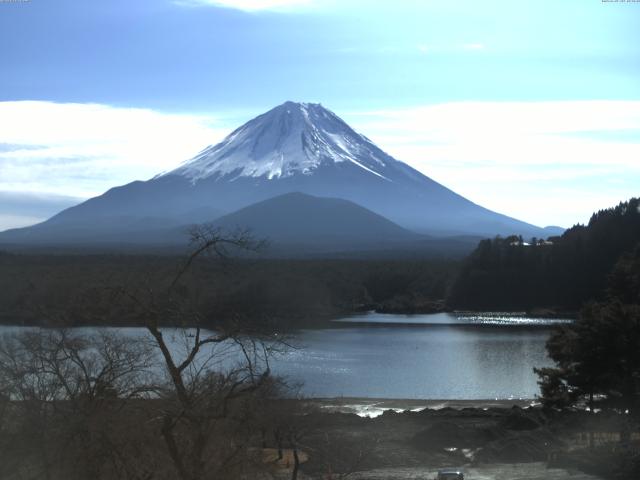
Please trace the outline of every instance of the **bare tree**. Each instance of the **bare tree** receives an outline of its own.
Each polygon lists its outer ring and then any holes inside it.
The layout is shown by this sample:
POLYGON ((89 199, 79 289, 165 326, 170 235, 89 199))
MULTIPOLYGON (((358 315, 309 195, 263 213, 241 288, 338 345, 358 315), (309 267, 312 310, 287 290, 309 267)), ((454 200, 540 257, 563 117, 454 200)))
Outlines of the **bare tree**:
POLYGON ((241 251, 254 251, 262 246, 245 231, 238 231, 227 234, 209 226, 198 226, 191 230, 192 250, 161 294, 151 291, 142 294, 121 289, 118 293, 129 300, 159 349, 168 379, 161 392, 162 408, 158 417, 161 435, 179 478, 189 480, 237 475, 238 470, 247 466, 246 457, 249 453, 248 437, 240 438, 234 433, 244 430, 238 426, 249 419, 238 406, 239 399, 250 396, 265 385, 270 376, 269 357, 278 346, 274 338, 233 318, 212 322, 200 312, 197 301, 190 296, 188 279, 198 260, 207 255, 223 258, 241 251), (171 332, 162 325, 177 325, 184 328, 171 332), (214 330, 206 329, 205 325, 214 325, 214 330))
POLYGON ((114 467, 122 465, 123 457, 116 451, 115 446, 126 447, 118 430, 123 424, 123 409, 134 399, 144 398, 147 392, 146 379, 153 356, 152 351, 124 336, 104 333, 87 336, 63 330, 34 330, 3 337, 0 343, 0 383, 10 411, 11 422, 3 424, 2 437, 10 441, 6 448, 13 453, 6 456, 14 462, 2 462, 3 478, 19 477, 30 478, 103 478, 102 471, 106 468, 110 473, 114 467))
MULTIPOLYGON (((248 407, 272 384, 269 357, 283 347, 279 339, 237 318, 209 319, 202 311, 197 293, 202 287, 193 274, 202 258, 209 255, 224 259, 240 251, 252 251, 262 246, 243 230, 227 234, 207 226, 192 229, 192 251, 171 277, 158 278, 146 285, 109 287, 104 299, 94 287, 87 313, 112 318, 115 311, 143 324, 151 338, 134 338, 94 331, 85 336, 73 330, 34 330, 2 339, 0 345, 0 446, 9 446, 0 453, 0 478, 40 479, 75 478, 144 480, 178 478, 185 480, 209 478, 237 478, 250 475, 263 468, 261 451, 254 447, 259 428, 255 415, 248 407)), ((63 305, 57 311, 55 324, 65 323, 67 314, 63 305)), ((84 306, 73 303, 73 313, 82 313, 84 306)))

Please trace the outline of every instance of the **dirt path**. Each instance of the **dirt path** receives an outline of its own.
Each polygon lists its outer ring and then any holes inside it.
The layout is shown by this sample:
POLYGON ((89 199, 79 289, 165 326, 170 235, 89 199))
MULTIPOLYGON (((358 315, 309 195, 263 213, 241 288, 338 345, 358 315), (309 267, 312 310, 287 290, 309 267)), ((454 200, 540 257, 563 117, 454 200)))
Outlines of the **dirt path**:
MULTIPOLYGON (((600 477, 585 474, 580 472, 546 467, 544 463, 527 463, 523 464, 498 464, 464 468, 465 480, 600 480, 600 477)), ((355 480, 431 480, 435 478, 437 470, 421 468, 389 468, 355 473, 348 478, 355 480)))

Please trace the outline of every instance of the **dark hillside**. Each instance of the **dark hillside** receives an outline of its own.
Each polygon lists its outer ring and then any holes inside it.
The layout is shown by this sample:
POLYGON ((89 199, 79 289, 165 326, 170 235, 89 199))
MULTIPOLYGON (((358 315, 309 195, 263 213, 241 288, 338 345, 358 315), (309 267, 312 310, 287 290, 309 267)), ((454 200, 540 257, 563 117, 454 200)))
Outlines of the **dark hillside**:
MULTIPOLYGON (((334 317, 366 309, 374 309, 402 311, 441 302, 457 272, 458 262, 430 260, 240 260, 202 259, 188 279, 191 298, 206 315, 205 322, 209 327, 233 318, 272 324, 277 328, 313 326, 334 317)), ((183 257, 140 255, 20 255, 0 253, 0 324, 96 324, 129 325, 137 323, 125 306, 120 307, 110 296, 110 289, 121 285, 142 296, 151 291, 160 292, 172 280, 183 257)))
POLYGON ((452 290, 449 303, 456 308, 497 309, 523 309, 548 308, 577 311, 585 301, 600 298, 604 295, 608 275, 619 258, 624 254, 633 250, 640 242, 640 199, 634 198, 615 207, 595 212, 586 226, 576 225, 559 237, 550 237, 547 242, 533 239, 528 246, 520 237, 497 238, 482 241, 466 261, 452 290))

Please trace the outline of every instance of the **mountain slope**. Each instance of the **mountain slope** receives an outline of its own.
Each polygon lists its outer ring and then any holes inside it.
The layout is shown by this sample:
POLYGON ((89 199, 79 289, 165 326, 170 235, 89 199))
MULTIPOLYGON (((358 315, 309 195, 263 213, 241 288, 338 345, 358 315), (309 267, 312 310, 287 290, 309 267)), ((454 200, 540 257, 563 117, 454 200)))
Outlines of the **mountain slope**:
POLYGON ((242 228, 249 228, 255 236, 278 242, 318 245, 331 245, 354 248, 375 245, 385 245, 411 242, 419 240, 421 236, 402 228, 385 218, 350 201, 331 198, 320 198, 296 192, 286 194, 257 203, 220 218, 212 223, 216 226, 227 229, 242 228))
POLYGON ((8 238, 25 237, 34 242, 51 241, 51 232, 83 227, 100 229, 100 225, 108 225, 107 233, 115 234, 122 225, 152 221, 174 225, 202 222, 267 199, 291 192, 302 192, 310 195, 350 200, 406 228, 435 235, 475 235, 490 236, 516 233, 526 236, 546 236, 543 229, 491 211, 473 203, 385 153, 364 136, 357 133, 336 115, 320 105, 287 102, 248 122, 233 132, 219 144, 209 147, 177 168, 146 181, 138 181, 111 189, 104 194, 62 212, 27 232, 14 231, 0 236, 0 243, 8 238))

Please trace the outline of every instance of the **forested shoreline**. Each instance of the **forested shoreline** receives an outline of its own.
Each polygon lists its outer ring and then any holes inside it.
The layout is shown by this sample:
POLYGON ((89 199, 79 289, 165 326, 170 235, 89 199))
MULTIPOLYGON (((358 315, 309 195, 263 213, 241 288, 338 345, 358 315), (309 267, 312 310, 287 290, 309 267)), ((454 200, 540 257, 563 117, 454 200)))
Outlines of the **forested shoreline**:
MULTIPOLYGON (((318 260, 228 259, 203 258, 189 278, 189 292, 205 313, 207 326, 215 327, 220 318, 232 317, 281 329, 317 326, 337 317, 369 310, 421 313, 444 309, 444 300, 457 272, 459 262, 454 260, 318 260)), ((142 293, 159 288, 171 277, 184 261, 183 257, 127 255, 33 255, 0 253, 0 322, 8 324, 53 326, 58 325, 95 325, 128 326, 140 324, 127 311, 111 308, 110 293, 115 286, 125 285, 142 293)))
MULTIPOLYGON (((483 240, 466 259, 347 259, 204 258, 192 274, 190 290, 206 314, 211 328, 221 317, 234 317, 279 328, 313 327, 340 316, 371 310, 386 313, 427 313, 458 310, 496 311, 523 311, 539 316, 574 316, 586 302, 603 298, 608 278, 617 262, 624 262, 640 241, 639 199, 632 199, 615 207, 595 213, 587 225, 576 225, 559 237, 544 239, 524 239, 516 236, 483 240)), ((185 258, 173 255, 81 254, 36 254, 0 252, 0 322, 7 324, 50 325, 137 325, 127 312, 105 308, 110 288, 125 284, 140 291, 158 289, 180 266, 185 258)))
POLYGON ((618 262, 624 263, 630 254, 640 246, 640 199, 634 198, 617 206, 594 213, 587 225, 577 225, 567 230, 562 236, 545 239, 525 239, 515 236, 482 240, 476 249, 464 262, 450 292, 448 303, 451 307, 484 310, 520 310, 529 311, 539 309, 555 312, 578 312, 586 302, 604 299, 609 276, 618 262))

